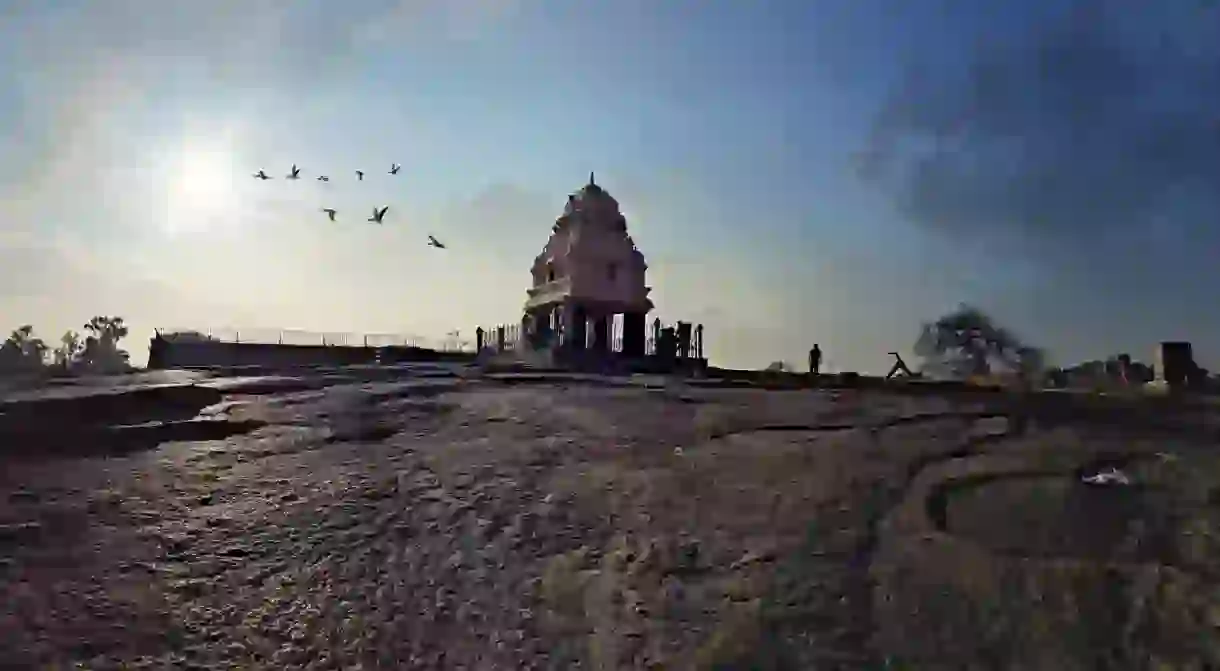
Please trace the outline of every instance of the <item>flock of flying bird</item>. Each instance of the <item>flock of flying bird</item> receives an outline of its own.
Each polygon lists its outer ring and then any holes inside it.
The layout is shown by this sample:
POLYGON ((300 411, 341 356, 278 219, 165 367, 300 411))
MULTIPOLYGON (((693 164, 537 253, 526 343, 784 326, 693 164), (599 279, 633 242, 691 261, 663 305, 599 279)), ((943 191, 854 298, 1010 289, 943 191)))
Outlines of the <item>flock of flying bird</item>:
MULTIPOLYGON (((372 215, 367 222, 383 225, 383 219, 390 206, 385 206, 380 208, 374 207, 372 215)), ((287 180, 301 180, 300 168, 294 163, 291 170, 286 176, 287 180)), ((447 247, 431 235, 428 235, 428 245, 440 249, 444 249, 447 247)), ((320 211, 326 214, 331 222, 336 221, 337 210, 330 208, 324 208, 320 211)), ((252 176, 257 179, 265 181, 273 178, 266 174, 264 170, 260 170, 252 176)), ((399 164, 393 162, 388 174, 397 175, 401 168, 399 164)), ((365 173, 357 169, 355 173, 358 181, 363 181, 365 173)), ((316 179, 321 182, 329 182, 330 178, 326 175, 319 175, 316 179)))

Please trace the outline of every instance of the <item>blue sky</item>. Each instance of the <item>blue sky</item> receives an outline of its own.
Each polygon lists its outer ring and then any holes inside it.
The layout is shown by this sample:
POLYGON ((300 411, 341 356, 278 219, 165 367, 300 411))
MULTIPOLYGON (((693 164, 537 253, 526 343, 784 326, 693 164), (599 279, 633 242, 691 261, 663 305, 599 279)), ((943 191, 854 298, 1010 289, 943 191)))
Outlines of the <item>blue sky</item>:
POLYGON ((831 369, 884 372, 890 350, 909 351, 923 322, 965 300, 979 305, 1064 363, 1125 351, 1146 359, 1158 339, 1191 338, 1204 364, 1216 364, 1220 156, 1220 13, 1201 2, 1094 2, 1102 11, 1076 17, 1066 3, 845 0, 819 1, 354 0, 350 2, 76 0, 25 4, 0 20, 0 197, 8 220, 0 236, 0 311, 13 326, 32 321, 48 340, 99 312, 126 316, 138 351, 153 328, 291 327, 319 331, 408 333, 428 337, 519 317, 531 266, 568 194, 583 184, 590 169, 623 206, 631 233, 647 257, 660 317, 705 322, 712 359, 722 365, 761 366, 779 358, 801 363, 810 344, 820 341, 831 369), (256 182, 249 175, 262 167, 280 179, 293 162, 334 181, 256 182), (385 228, 363 224, 373 204, 391 205, 385 228), (423 245, 429 233, 451 245, 444 254, 423 245), (317 210, 336 207, 341 221, 331 225, 317 210), (392 161, 405 166, 394 180, 384 173, 392 161), (363 184, 348 178, 359 167, 370 174, 363 184))

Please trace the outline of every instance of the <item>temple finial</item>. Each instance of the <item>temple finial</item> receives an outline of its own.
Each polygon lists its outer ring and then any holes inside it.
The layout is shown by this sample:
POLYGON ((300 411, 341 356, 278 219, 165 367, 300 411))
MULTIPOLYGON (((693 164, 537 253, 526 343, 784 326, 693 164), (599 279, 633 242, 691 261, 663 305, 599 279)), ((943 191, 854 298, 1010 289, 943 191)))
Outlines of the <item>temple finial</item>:
POLYGON ((595 185, 594 172, 590 172, 589 181, 589 185, 595 185))

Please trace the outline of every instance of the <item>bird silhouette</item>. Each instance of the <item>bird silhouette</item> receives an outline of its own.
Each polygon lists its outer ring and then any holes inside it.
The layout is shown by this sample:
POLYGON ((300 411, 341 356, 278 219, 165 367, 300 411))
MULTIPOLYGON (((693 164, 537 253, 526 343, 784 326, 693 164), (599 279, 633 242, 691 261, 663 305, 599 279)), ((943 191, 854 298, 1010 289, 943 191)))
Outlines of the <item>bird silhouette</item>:
POLYGON ((399 164, 393 163, 390 170, 388 174, 394 175, 398 174, 401 167, 399 164))
POLYGON ((383 224, 383 218, 389 208, 387 205, 379 210, 375 206, 373 209, 373 216, 366 221, 379 224, 383 224))
POLYGON ((300 175, 300 169, 293 163, 292 170, 285 178, 294 180, 299 179, 300 175))
POLYGON ((446 249, 446 246, 440 242, 433 236, 429 235, 428 238, 428 245, 440 249, 446 249))
POLYGON ((321 211, 327 214, 331 222, 335 221, 336 213, 337 212, 335 209, 327 208, 323 208, 321 211))
POLYGON ((262 170, 258 171, 260 172, 254 174, 253 177, 261 180, 265 180, 272 179, 262 170))
POLYGON ((364 175, 363 171, 357 170, 355 172, 359 181, 362 181, 364 175))
POLYGON ((319 176, 318 176, 317 180, 323 182, 329 182, 329 177, 325 175, 321 175, 319 176))

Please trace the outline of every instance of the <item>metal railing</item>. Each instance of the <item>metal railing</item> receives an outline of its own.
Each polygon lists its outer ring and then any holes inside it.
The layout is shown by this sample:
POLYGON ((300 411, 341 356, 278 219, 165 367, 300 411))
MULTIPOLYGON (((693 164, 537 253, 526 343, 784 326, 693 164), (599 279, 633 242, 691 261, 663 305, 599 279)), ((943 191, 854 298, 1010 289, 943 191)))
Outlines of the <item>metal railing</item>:
MULTIPOLYGON (((516 350, 525 336, 521 323, 510 323, 483 327, 483 347, 488 347, 498 351, 516 350), (499 327, 504 329, 503 345, 499 340, 499 327)), ((611 352, 623 352, 623 322, 617 319, 610 322, 608 335, 611 352)), ((653 325, 649 322, 644 344, 645 354, 650 356, 656 354, 656 339, 653 325)), ((595 337, 592 328, 586 330, 586 338, 585 347, 588 349, 593 347, 595 337)), ((692 333, 689 349, 690 356, 696 356, 697 352, 694 332, 692 333)), ((477 329, 470 332, 472 340, 477 340, 477 329)), ((477 347, 477 343, 470 343, 477 347)))
MULTIPOLYGON (((441 337, 428 338, 414 335, 379 333, 321 332, 300 329, 248 328, 176 329, 160 328, 155 331, 164 338, 184 342, 211 342, 346 347, 416 347, 448 352, 473 351, 477 348, 477 329, 452 331, 441 337)), ((517 348, 525 336, 521 323, 507 323, 483 328, 483 346, 498 350, 512 350, 517 348), (502 343, 499 329, 503 329, 502 343)), ((609 343, 612 351, 621 352, 623 345, 622 324, 620 320, 610 322, 609 343)), ((650 355, 656 353, 656 340, 650 323, 645 340, 645 353, 650 355)), ((586 333, 586 347, 592 347, 594 336, 591 328, 586 333)))
POLYGON ((417 347, 450 351, 464 349, 462 340, 453 337, 429 338, 412 335, 377 333, 319 332, 296 329, 242 328, 194 329, 176 329, 160 328, 155 332, 167 339, 182 342, 190 341, 311 346, 362 347, 417 347))

